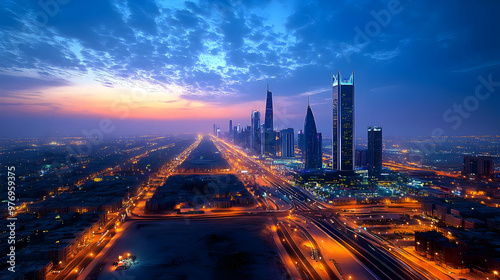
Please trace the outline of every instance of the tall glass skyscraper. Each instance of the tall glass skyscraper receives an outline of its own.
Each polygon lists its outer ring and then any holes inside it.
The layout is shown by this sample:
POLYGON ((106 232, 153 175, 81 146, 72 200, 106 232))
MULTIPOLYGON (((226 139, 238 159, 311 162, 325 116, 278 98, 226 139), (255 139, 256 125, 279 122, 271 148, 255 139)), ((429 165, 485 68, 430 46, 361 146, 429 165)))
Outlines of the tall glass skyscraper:
POLYGON ((317 132, 315 120, 310 106, 308 101, 307 111, 306 115, 304 127, 304 132, 305 148, 304 159, 305 169, 313 169, 322 168, 322 160, 319 155, 321 150, 320 143, 320 139, 317 137, 320 137, 317 132))
POLYGON ((378 126, 368 127, 368 140, 367 161, 368 171, 370 177, 375 177, 380 176, 382 168, 382 151, 383 147, 382 142, 382 128, 378 126))
POLYGON ((345 171, 351 171, 354 169, 355 141, 354 133, 355 129, 354 113, 354 70, 349 79, 343 80, 339 72, 338 72, 336 77, 332 72, 332 85, 333 113, 332 146, 332 167, 334 170, 345 171))
POLYGON ((273 156, 276 155, 276 136, 273 129, 273 109, 272 92, 269 91, 269 85, 268 83, 267 88, 266 109, 265 113, 264 132, 264 154, 273 156))
POLYGON ((260 113, 259 111, 253 110, 251 116, 251 143, 250 141, 252 151, 253 151, 260 154, 261 150, 261 135, 260 137, 261 132, 260 113))

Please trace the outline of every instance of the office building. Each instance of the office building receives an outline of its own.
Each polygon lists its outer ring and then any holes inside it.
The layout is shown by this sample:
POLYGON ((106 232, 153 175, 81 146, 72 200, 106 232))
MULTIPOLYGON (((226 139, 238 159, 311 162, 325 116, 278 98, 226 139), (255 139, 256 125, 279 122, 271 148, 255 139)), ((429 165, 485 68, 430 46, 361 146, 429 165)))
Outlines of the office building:
POLYGON ((295 157, 294 148, 294 129, 292 128, 282 129, 281 132, 280 138, 281 146, 280 144, 281 150, 281 157, 284 158, 293 158, 295 157))
POLYGON ((383 147, 382 140, 382 128, 378 126, 374 126, 372 127, 368 127, 368 144, 367 159, 368 173, 370 177, 376 177, 380 176, 382 169, 382 151, 383 147))
POLYGON ((299 130, 298 133, 298 148, 300 151, 302 155, 302 159, 303 158, 305 149, 305 141, 304 132, 303 130, 299 130))
POLYGON ((355 143, 354 130, 355 132, 354 109, 354 71, 348 80, 343 80, 339 72, 338 71, 337 76, 332 75, 332 84, 333 116, 332 139, 332 169, 342 171, 351 171, 354 169, 355 143))
POLYGON ((308 100, 308 105, 307 110, 304 127, 304 134, 305 146, 304 161, 305 169, 318 169, 322 167, 321 158, 319 157, 320 149, 318 135, 315 120, 308 100))
POLYGON ((478 179, 482 179, 493 178, 494 174, 493 163, 493 158, 490 156, 484 156, 464 155, 464 167, 462 175, 470 177, 474 177, 478 179))
POLYGON ((251 112, 251 138, 250 147, 253 152, 261 154, 261 129, 260 116, 260 112, 255 110, 251 112))
POLYGON ((265 155, 274 156, 276 153, 276 137, 275 133, 273 129, 273 111, 272 92, 269 91, 269 83, 267 86, 266 108, 265 115, 265 119, 263 131, 264 135, 263 136, 263 152, 265 155))

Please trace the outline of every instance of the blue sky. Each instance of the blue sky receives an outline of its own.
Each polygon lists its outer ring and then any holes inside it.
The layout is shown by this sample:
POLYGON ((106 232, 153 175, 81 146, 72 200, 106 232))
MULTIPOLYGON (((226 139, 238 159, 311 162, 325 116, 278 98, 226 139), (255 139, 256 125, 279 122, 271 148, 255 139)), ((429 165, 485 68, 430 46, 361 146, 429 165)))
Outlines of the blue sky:
POLYGON ((1 131, 0 136, 82 135, 81 130, 98 128, 102 118, 110 118, 116 127, 114 134, 211 131, 211 123, 218 123, 225 131, 230 118, 234 124, 249 125, 251 109, 264 110, 267 82, 275 97, 275 125, 278 130, 288 127, 299 129, 303 126, 309 94, 319 131, 328 136, 331 132, 331 73, 339 70, 346 79, 355 70, 357 135, 364 137, 368 125, 383 125, 385 135, 412 135, 429 136, 438 128, 446 135, 498 134, 500 125, 500 69, 500 25, 497 14, 500 10, 499 1, 335 1, 129 1, 107 0, 97 1, 57 0, 41 2, 4 0, 0 5, 0 117, 9 121, 13 129, 1 131), (482 99, 474 97, 476 88, 481 85, 482 99), (465 108, 461 113, 453 106, 465 103, 465 108), (481 79, 491 82, 486 87, 481 79))

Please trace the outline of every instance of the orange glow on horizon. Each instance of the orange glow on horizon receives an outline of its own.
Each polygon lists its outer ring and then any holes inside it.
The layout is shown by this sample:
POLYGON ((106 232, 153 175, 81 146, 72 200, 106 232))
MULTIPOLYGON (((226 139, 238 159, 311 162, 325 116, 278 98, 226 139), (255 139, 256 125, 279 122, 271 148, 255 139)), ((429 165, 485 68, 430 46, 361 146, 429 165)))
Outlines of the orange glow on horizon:
MULTIPOLYGON (((91 116, 127 119, 185 120, 196 119, 206 119, 245 118, 249 117, 251 108, 257 108, 262 102, 255 101, 236 104, 229 106, 218 101, 206 102, 186 99, 181 96, 181 92, 176 93, 160 92, 149 92, 138 90, 122 88, 110 88, 98 85, 87 85, 85 86, 68 86, 42 89, 40 95, 32 98, 4 97, 1 101, 21 104, 16 106, 6 106, 1 109, 7 111, 44 115, 91 116)), ((21 92, 18 96, 24 96, 21 92)))

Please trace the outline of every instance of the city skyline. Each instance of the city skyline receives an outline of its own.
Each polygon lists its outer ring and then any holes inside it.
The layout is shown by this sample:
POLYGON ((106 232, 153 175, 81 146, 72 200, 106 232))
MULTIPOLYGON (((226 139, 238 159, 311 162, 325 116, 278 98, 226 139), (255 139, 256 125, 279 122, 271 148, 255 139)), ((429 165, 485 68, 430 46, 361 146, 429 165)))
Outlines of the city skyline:
POLYGON ((268 82, 273 87, 275 126, 278 130, 292 127, 298 132, 302 122, 301 109, 306 96, 310 95, 320 131, 326 136, 331 136, 329 78, 330 72, 355 70, 357 74, 356 118, 358 123, 356 134, 363 135, 367 126, 383 125, 385 135, 421 136, 431 137, 436 128, 445 135, 495 135, 496 131, 489 121, 500 117, 494 105, 500 102, 495 90, 498 85, 499 44, 496 26, 490 23, 499 4, 493 1, 482 1, 477 3, 457 2, 451 7, 457 13, 446 13, 451 5, 408 1, 368 2, 361 7, 344 3, 286 3, 273 1, 253 4, 158 1, 124 4, 105 1, 84 5, 73 1, 48 7, 26 1, 3 1, 0 9, 3 20, 0 68, 0 104, 2 115, 11 121, 12 129, 3 131, 0 137, 26 136, 82 136, 82 131, 97 128, 101 120, 109 118, 116 128, 108 135, 134 135, 170 132, 209 132, 211 124, 230 119, 244 126, 248 124, 248 111, 265 107, 262 90, 268 82), (480 87, 480 98, 474 99, 476 87, 480 87), (453 15, 465 13, 466 17, 457 17, 453 15))
POLYGON ((499 0, 466 1, 358 0, 327 1, 239 0, 2 0, 0 6, 0 116, 5 122, 0 134, 0 176, 6 182, 1 190, 0 279, 24 280, 153 279, 496 279, 500 273, 500 48, 499 0))

